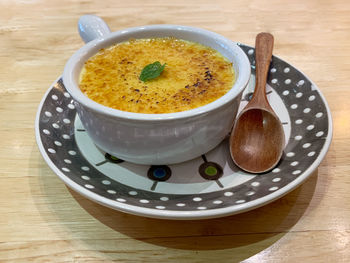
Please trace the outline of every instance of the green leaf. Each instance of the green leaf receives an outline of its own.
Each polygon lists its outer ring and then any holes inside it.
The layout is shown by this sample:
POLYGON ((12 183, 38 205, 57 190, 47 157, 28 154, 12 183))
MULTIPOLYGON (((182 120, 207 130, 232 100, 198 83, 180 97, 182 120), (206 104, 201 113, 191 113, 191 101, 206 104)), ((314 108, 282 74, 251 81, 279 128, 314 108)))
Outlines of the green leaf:
POLYGON ((144 82, 145 82, 148 80, 156 78, 162 73, 165 67, 166 63, 165 62, 162 66, 161 63, 158 61, 154 62, 154 63, 146 65, 143 69, 140 75, 139 79, 144 82))

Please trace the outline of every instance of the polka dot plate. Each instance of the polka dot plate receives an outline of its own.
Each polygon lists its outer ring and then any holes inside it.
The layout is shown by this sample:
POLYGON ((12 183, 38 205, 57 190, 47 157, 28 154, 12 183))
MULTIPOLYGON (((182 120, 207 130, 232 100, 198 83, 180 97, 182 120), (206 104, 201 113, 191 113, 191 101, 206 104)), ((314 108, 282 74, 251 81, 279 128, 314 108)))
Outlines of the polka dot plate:
MULTIPOLYGON (((166 166, 151 166, 128 163, 97 148, 87 134, 77 115, 73 100, 65 88, 60 77, 48 90, 39 107, 35 125, 37 142, 41 153, 52 170, 70 187, 84 196, 101 204, 120 211, 148 217, 174 219, 203 219, 230 215, 253 209, 273 201, 289 192, 305 181, 310 174, 317 168, 328 150, 332 136, 332 123, 330 111, 323 96, 315 84, 301 72, 277 57, 273 57, 267 84, 267 96, 272 106, 282 121, 286 138, 286 145, 282 159, 272 171, 257 175, 243 172, 234 165, 230 158, 227 139, 213 150, 193 160, 179 164, 166 166)), ((249 57, 252 69, 252 74, 250 82, 242 97, 241 109, 251 97, 255 82, 254 48, 239 44, 249 57)))

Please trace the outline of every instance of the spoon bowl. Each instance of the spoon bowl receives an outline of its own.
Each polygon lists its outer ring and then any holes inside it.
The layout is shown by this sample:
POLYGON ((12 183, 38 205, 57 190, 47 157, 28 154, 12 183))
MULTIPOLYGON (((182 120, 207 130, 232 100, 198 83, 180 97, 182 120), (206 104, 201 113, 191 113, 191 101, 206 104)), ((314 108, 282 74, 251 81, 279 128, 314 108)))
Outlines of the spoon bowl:
POLYGON ((276 115, 264 109, 256 109, 252 108, 245 111, 241 114, 239 119, 238 119, 233 132, 235 135, 234 140, 231 140, 230 146, 231 150, 231 156, 234 156, 234 162, 240 167, 245 170, 252 173, 258 173, 267 171, 276 165, 281 157, 282 153, 281 149, 284 145, 284 136, 282 127, 280 121, 276 115))
POLYGON ((279 161, 282 155, 285 141, 283 127, 279 119, 271 107, 267 99, 265 91, 266 87, 266 81, 268 70, 272 55, 273 41, 273 36, 268 33, 259 33, 256 38, 256 84, 254 93, 251 100, 238 116, 232 131, 230 138, 230 150, 231 156, 236 165, 247 172, 256 173, 260 173, 265 172, 273 168, 279 161))

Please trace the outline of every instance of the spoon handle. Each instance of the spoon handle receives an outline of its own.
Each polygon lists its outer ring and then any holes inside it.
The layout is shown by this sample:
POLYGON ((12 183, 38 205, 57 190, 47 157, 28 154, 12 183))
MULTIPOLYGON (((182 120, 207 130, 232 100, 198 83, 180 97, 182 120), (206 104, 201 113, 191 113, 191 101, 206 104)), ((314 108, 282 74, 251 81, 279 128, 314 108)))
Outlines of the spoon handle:
POLYGON ((264 33, 259 33, 256 37, 255 50, 256 72, 256 82, 254 94, 252 99, 255 103, 259 104, 264 104, 270 107, 267 100, 266 93, 266 82, 270 63, 272 56, 272 52, 273 48, 274 40, 273 36, 269 33, 262 32, 264 33))

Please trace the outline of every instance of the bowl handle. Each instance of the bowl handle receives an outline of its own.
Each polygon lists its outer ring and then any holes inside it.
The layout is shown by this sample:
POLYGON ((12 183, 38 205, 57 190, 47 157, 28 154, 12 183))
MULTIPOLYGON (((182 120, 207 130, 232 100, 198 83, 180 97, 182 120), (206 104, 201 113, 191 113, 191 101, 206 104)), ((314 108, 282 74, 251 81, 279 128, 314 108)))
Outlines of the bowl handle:
POLYGON ((78 30, 81 37, 85 43, 87 43, 93 40, 98 38, 102 38, 107 35, 111 33, 111 32, 108 26, 103 19, 97 16, 93 15, 84 15, 82 16, 81 16, 78 22, 78 30))

